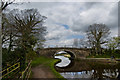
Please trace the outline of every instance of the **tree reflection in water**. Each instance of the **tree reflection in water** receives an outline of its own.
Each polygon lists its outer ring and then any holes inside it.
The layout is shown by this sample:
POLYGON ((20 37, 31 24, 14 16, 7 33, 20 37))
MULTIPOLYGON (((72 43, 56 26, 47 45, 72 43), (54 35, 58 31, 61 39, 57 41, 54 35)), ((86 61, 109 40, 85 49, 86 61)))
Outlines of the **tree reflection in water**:
POLYGON ((114 65, 114 63, 108 64, 110 63, 105 63, 89 60, 75 60, 73 65, 71 66, 73 67, 68 67, 63 69, 61 68, 56 68, 57 71, 60 72, 61 75, 66 78, 89 78, 93 79, 97 78, 99 80, 103 78, 118 78, 118 80, 120 80, 120 71, 119 67, 120 69, 120 64, 115 63, 114 65))

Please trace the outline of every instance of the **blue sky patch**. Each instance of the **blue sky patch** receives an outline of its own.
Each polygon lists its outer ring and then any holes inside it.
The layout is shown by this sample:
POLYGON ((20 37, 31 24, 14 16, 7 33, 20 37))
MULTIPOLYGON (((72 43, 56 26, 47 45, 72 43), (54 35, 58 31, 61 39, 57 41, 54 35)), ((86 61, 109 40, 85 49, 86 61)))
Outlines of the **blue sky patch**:
POLYGON ((62 27, 63 25, 65 29, 69 29, 69 26, 68 25, 64 25, 63 23, 62 27))
POLYGON ((55 23, 58 25, 62 26, 66 29, 69 29, 69 26, 65 24, 59 23, 55 23))

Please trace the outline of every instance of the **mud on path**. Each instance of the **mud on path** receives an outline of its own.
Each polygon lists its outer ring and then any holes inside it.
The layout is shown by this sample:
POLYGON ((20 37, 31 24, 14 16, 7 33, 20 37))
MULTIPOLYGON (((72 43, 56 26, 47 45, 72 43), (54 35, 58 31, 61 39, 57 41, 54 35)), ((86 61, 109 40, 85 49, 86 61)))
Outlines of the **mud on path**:
POLYGON ((32 78, 55 78, 54 74, 51 72, 50 68, 42 65, 37 66, 32 68, 32 74, 33 72, 32 78))

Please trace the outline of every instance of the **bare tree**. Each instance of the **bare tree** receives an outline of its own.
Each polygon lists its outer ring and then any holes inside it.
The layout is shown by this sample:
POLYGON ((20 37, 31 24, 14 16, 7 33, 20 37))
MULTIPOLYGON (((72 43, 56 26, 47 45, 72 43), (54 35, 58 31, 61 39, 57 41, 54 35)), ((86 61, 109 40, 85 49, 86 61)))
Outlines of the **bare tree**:
MULTIPOLYGON (((5 10, 8 5, 12 4, 15 0, 11 0, 5 1, 7 0, 1 0, 0 3, 0 63, 2 63, 2 11, 5 10)), ((2 64, 0 64, 0 72, 2 69, 2 64)), ((0 74, 0 76, 1 76, 1 75, 0 74)))
MULTIPOLYGON (((34 53, 33 48, 37 45, 42 45, 45 40, 44 34, 45 36, 46 32, 46 28, 47 27, 43 26, 43 24, 46 19, 46 17, 39 14, 38 10, 36 9, 29 9, 21 10, 15 9, 11 11, 10 12, 5 14, 5 20, 6 20, 4 24, 3 22, 3 28, 2 28, 4 32, 3 33, 3 45, 6 44, 7 44, 7 49, 5 49, 9 52, 7 53, 12 53, 15 54, 11 56, 14 56, 16 59, 16 57, 20 58, 21 62, 21 67, 24 66, 26 58, 26 56, 33 55, 34 53), (17 50, 17 54, 13 52, 12 51, 13 48, 16 52, 17 50)), ((17 59, 11 60, 10 58, 9 62, 15 62, 13 61, 17 59)), ((4 65, 6 65, 5 62, 9 60, 7 59, 8 60, 4 60, 4 65)), ((6 54, 8 55, 10 54, 6 54)))
POLYGON ((9 46, 18 46, 20 47, 20 46, 24 48, 26 48, 26 46, 33 47, 34 47, 36 43, 41 44, 43 43, 40 43, 45 41, 44 35, 46 32, 46 27, 43 26, 44 21, 46 18, 45 16, 41 16, 37 10, 38 9, 33 9, 21 10, 21 11, 17 9, 10 11, 7 15, 6 13, 6 17, 8 21, 6 22, 8 22, 7 25, 8 25, 7 29, 7 31, 8 29, 7 34, 9 33, 9 38, 7 35, 8 40, 12 42, 10 42, 9 41, 9 46), (10 44, 13 44, 11 43, 14 42, 13 45, 10 44))
POLYGON ((87 30, 86 32, 87 34, 88 41, 92 48, 94 49, 95 53, 99 54, 102 53, 101 50, 101 45, 107 42, 106 39, 110 33, 110 29, 104 24, 92 24, 94 25, 90 25, 87 30))
POLYGON ((1 0, 2 6, 1 4, 1 9, 2 11, 7 8, 8 5, 13 4, 15 0, 1 0))
MULTIPOLYGON (((2 24, 3 20, 2 22, 3 15, 2 17, 2 11, 6 9, 8 5, 12 4, 12 2, 13 4, 15 0, 1 0, 0 3, 0 21, 1 19, 0 24, 0 35, 2 39, 2 24)), ((1 38, 1 42, 2 44, 2 40, 1 38)), ((1 44, 1 46, 2 46, 2 45, 1 44)))

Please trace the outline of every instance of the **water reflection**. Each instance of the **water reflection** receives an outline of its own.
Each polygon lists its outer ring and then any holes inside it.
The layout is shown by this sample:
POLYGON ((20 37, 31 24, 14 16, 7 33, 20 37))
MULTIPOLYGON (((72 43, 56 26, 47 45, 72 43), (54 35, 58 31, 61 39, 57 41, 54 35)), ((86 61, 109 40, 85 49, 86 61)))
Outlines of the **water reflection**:
POLYGON ((99 80, 100 80, 104 78, 108 80, 112 79, 110 78, 120 80, 120 63, 110 63, 103 60, 104 61, 99 60, 95 60, 81 59, 77 59, 73 60, 69 59, 71 58, 71 54, 70 56, 67 52, 64 51, 63 51, 56 53, 55 58, 57 58, 61 60, 62 61, 56 64, 57 67, 55 67, 56 71, 58 71, 63 77, 71 80, 72 79, 76 80, 81 79, 79 80, 84 79, 99 80))
POLYGON ((65 67, 69 65, 71 61, 70 62, 69 58, 62 56, 55 56, 55 58, 61 59, 61 62, 56 64, 57 67, 65 67))
POLYGON ((108 69, 103 69, 102 71, 98 70, 100 71, 96 70, 85 71, 77 72, 65 72, 59 73, 65 78, 90 78, 88 79, 93 78, 95 78, 93 79, 98 78, 117 78, 119 74, 118 69, 113 70, 115 71, 108 69))
POLYGON ((73 64, 74 63, 71 67, 63 68, 65 69, 59 68, 55 68, 63 77, 68 78, 74 78, 72 79, 79 78, 83 78, 90 79, 90 78, 94 80, 94 79, 99 78, 97 79, 106 78, 110 78, 108 79, 115 78, 113 79, 118 78, 118 80, 120 80, 120 63, 106 63, 95 60, 90 60, 82 59, 80 60, 74 60, 73 64))
POLYGON ((61 51, 57 53, 54 55, 54 59, 55 58, 62 60, 55 65, 55 66, 59 67, 63 67, 61 68, 68 66, 71 62, 70 57, 71 59, 71 55, 65 51, 61 51))

